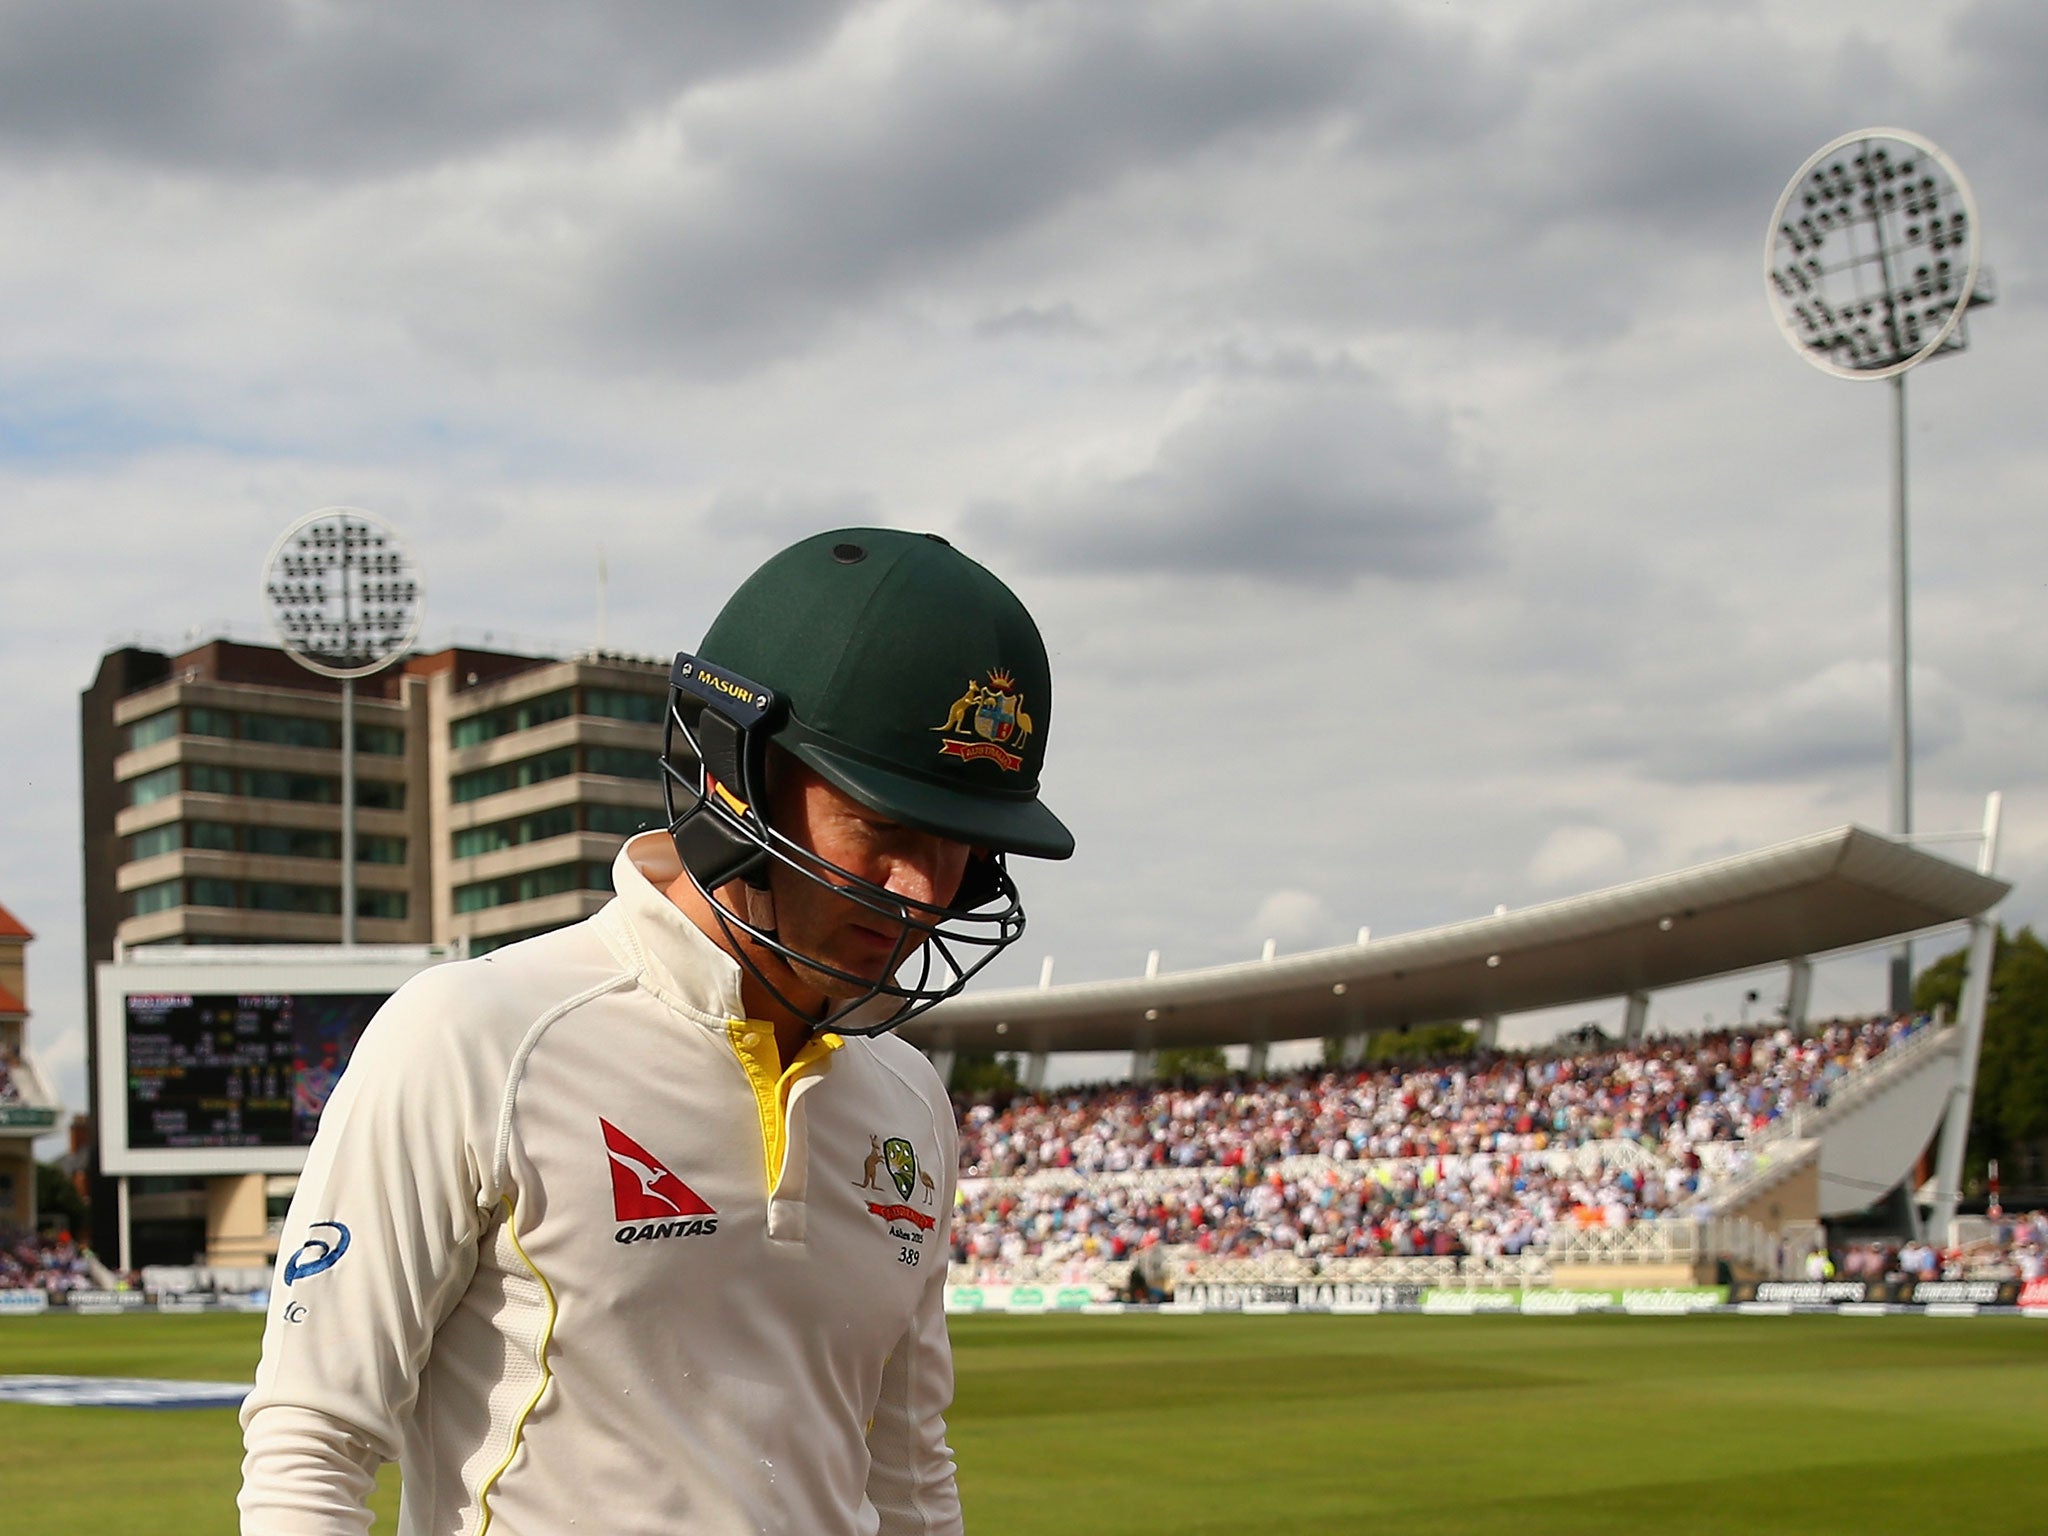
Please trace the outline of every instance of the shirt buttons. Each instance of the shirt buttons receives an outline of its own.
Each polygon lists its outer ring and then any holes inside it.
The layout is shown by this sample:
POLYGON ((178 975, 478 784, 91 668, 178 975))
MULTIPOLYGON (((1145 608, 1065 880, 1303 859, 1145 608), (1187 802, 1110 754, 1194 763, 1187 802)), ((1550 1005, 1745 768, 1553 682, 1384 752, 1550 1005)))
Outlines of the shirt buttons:
POLYGON ((758 1046, 762 1040, 758 1032, 749 1031, 740 1035, 740 1042, 743 1046, 751 1049, 758 1046))

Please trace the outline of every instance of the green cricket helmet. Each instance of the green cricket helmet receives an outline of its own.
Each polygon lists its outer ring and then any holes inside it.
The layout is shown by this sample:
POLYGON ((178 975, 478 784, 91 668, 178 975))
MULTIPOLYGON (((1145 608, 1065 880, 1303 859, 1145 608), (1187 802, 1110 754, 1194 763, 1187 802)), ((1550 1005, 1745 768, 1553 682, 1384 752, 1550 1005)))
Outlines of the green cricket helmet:
POLYGON ((1008 586, 936 535, 853 528, 816 535, 772 557, 733 594, 694 653, 678 654, 672 667, 663 777, 670 827, 684 868, 725 924, 782 956, 846 981, 868 983, 784 947, 771 925, 734 910, 712 894, 737 879, 764 890, 772 863, 797 870, 883 917, 903 935, 886 979, 860 998, 832 1010, 820 1029, 877 996, 897 999, 898 1010, 863 1034, 893 1027, 954 993, 1023 932, 1024 916, 1005 856, 1069 857, 1073 835, 1037 797, 1052 703, 1050 672, 1038 627, 1008 586), (768 746, 782 748, 852 799, 891 821, 969 845, 974 851, 960 892, 943 908, 908 900, 823 861, 775 828, 764 815, 768 746), (916 955, 911 980, 894 974, 916 955))

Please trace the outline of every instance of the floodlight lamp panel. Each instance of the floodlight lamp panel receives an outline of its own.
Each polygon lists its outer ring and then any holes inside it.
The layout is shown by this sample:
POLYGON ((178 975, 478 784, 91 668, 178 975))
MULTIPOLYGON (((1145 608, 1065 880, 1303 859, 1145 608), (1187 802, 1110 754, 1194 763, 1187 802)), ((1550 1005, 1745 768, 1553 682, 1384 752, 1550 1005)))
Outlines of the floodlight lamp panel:
POLYGON ((351 507, 329 507, 307 515, 287 529, 273 547, 265 567, 264 591, 282 647, 307 669, 333 678, 354 678, 373 674, 394 662, 416 639, 421 617, 418 586, 396 533, 370 513, 351 507))
POLYGON ((1959 170, 1930 142, 1903 129, 1872 128, 1845 135, 1818 150, 1786 184, 1766 232, 1765 291, 1778 327, 1797 352, 1822 370, 1845 378, 1886 378, 1901 373, 1942 349, 1956 332, 1975 285, 1978 263, 1975 199, 1959 170))

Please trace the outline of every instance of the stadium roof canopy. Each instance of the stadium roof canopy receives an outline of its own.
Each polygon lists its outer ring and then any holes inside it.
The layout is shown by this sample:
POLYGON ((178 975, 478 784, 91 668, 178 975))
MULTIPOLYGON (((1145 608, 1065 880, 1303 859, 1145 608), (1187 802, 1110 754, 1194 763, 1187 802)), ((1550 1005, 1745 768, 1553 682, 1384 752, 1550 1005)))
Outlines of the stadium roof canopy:
POLYGON ((1512 1014, 1682 985, 1795 959, 1851 950, 1978 916, 1993 907, 2011 887, 2005 882, 1859 827, 1847 826, 1695 867, 1517 911, 1353 945, 1188 972, 956 997, 907 1025, 901 1033, 930 1050, 1077 1052, 1221 1045, 1357 1034, 1417 1023, 1512 1014))

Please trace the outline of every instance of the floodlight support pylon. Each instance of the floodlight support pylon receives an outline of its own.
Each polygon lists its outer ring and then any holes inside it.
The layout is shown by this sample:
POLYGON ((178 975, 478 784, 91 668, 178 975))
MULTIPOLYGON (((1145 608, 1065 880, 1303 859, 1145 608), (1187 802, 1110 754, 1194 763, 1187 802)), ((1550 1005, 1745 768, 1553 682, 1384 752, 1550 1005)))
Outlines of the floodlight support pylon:
MULTIPOLYGON (((1999 925, 1998 905, 1972 919, 1958 1019, 1961 1036, 1955 1077, 1940 1131, 1932 1199, 1927 1224, 1934 1241, 1943 1243, 1961 1200, 1964 1164, 1999 925)), ((1994 873, 2003 797, 1996 790, 1987 797, 1978 871, 1987 875, 1994 873)))
MULTIPOLYGON (((1900 840, 1909 842, 1913 832, 1911 745, 1907 456, 1906 427, 1906 370, 1892 376, 1894 446, 1890 576, 1891 580, 1890 630, 1890 813, 1892 833, 1900 840)), ((1889 1008, 1895 1017, 1911 1011, 1912 947, 1909 939, 1895 946, 1890 957, 1889 1008)))
POLYGON ((357 943, 356 849, 357 839, 357 814, 355 776, 355 679, 350 677, 341 680, 341 786, 342 808, 340 850, 341 944, 351 947, 357 943))

